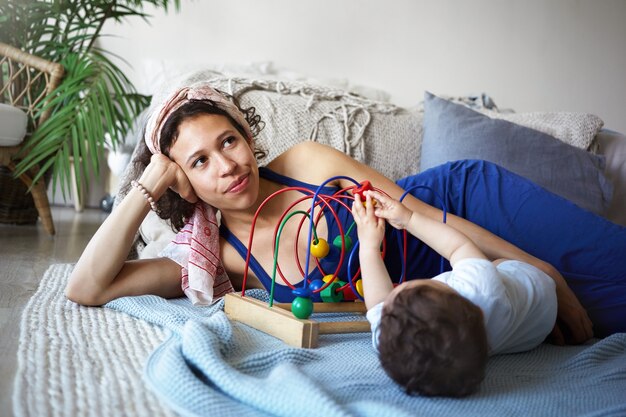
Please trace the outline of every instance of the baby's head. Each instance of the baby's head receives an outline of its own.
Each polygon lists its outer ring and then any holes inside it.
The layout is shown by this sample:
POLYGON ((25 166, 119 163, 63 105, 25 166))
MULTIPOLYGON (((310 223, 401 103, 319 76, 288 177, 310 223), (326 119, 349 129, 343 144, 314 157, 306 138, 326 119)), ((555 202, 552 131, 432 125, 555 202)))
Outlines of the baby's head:
POLYGON ((423 282, 412 281, 395 289, 385 301, 378 332, 378 346, 381 363, 386 373, 409 393, 430 396, 449 396, 460 397, 470 394, 477 389, 484 377, 488 353, 488 344, 482 311, 476 306, 442 283, 428 280, 418 280, 423 282))

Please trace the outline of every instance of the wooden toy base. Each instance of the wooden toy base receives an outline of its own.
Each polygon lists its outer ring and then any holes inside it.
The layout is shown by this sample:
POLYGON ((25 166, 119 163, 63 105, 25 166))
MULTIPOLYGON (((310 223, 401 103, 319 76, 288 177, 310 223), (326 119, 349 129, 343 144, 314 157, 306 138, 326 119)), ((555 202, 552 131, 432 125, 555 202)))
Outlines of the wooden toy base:
MULTIPOLYGON (((242 297, 240 293, 230 293, 225 296, 225 304, 224 311, 230 319, 238 321, 282 340, 288 344, 296 347, 313 348, 318 347, 318 335, 323 334, 370 332, 370 324, 366 321, 345 321, 319 322, 308 319, 304 320, 296 318, 290 311, 291 303, 275 303, 270 308, 267 303, 250 297, 242 297)), ((314 313, 337 312, 350 312, 365 313, 366 309, 364 302, 340 302, 336 303, 314 303, 314 313)))

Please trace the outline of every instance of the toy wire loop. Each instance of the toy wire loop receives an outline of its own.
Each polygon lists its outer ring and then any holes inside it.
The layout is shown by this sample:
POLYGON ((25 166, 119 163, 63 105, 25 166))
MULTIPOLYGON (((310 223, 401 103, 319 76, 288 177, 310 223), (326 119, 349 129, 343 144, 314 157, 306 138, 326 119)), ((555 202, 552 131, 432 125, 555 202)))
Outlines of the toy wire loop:
MULTIPOLYGON (((368 188, 387 195, 384 191, 374 187, 367 181, 360 183, 352 178, 345 176, 336 176, 328 179, 318 186, 314 192, 304 187, 286 187, 268 196, 260 205, 254 214, 248 244, 248 251, 246 256, 241 295, 245 296, 246 285, 256 222, 261 211, 270 200, 282 193, 292 191, 297 191, 305 195, 295 200, 281 216, 274 232, 274 240, 273 244, 274 252, 270 289, 269 306, 273 306, 277 273, 281 277, 282 281, 298 295, 303 294, 321 293, 337 280, 347 250, 349 254, 347 264, 347 283, 336 288, 336 283, 333 287, 333 291, 338 292, 350 289, 357 299, 364 300, 357 288, 356 281, 360 274, 360 268, 353 274, 354 259, 357 255, 360 242, 358 240, 350 247, 351 238, 349 236, 356 224, 353 220, 345 234, 338 214, 330 203, 336 203, 351 213, 351 208, 343 200, 355 199, 346 192, 361 193, 368 188), (319 245, 323 239, 318 234, 316 226, 327 209, 336 223, 339 234, 332 243, 337 249, 339 239, 341 243, 340 252, 336 268, 331 278, 313 291, 309 291, 312 244, 319 245), (300 290, 283 275, 278 260, 280 240, 285 226, 296 215, 302 216, 296 231, 294 247, 296 265, 302 277, 302 285, 300 290), (308 220, 307 248, 304 268, 302 268, 298 251, 298 243, 301 229, 305 220, 308 220), (337 191, 332 195, 326 195, 322 193, 323 188, 330 182, 343 179, 355 184, 337 191), (307 199, 311 199, 311 206, 308 211, 298 210, 292 211, 294 207, 307 199), (316 216, 315 210, 319 205, 319 211, 316 216)), ((407 262, 407 230, 397 234, 398 244, 401 249, 401 276, 398 282, 402 283, 406 278, 407 262)), ((447 219, 447 210, 444 199, 432 188, 424 185, 418 185, 405 190, 399 200, 402 201, 412 191, 419 189, 429 190, 441 204, 443 215, 443 224, 447 219)), ((315 261, 322 276, 328 276, 316 255, 315 261)), ((383 238, 381 255, 384 259, 386 252, 386 240, 383 238)), ((442 256, 439 270, 444 271, 444 260, 442 256)))

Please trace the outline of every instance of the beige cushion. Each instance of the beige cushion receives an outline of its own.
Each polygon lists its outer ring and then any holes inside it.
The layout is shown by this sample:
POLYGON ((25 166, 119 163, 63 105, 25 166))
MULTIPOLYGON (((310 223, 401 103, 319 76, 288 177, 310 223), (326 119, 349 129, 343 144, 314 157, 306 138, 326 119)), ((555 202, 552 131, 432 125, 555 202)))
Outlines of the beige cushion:
POLYGON ((152 211, 150 211, 140 226, 139 232, 142 239, 146 244, 145 248, 138 254, 141 259, 147 259, 157 257, 160 252, 173 240, 176 234, 172 229, 167 222, 159 218, 157 214, 152 211))
POLYGON ((504 113, 490 112, 484 112, 490 117, 496 119, 501 119, 536 130, 550 135, 568 144, 584 150, 588 150, 596 136, 604 124, 603 120, 596 115, 585 113, 561 112, 504 113))
POLYGON ((153 95, 152 103, 160 103, 177 87, 200 81, 208 81, 217 88, 237 97, 243 107, 254 106, 265 123, 265 127, 257 139, 262 148, 268 151, 268 157, 260 163, 266 164, 294 145, 303 141, 311 140, 329 145, 380 171, 389 178, 396 179, 419 172, 419 167, 422 131, 422 113, 399 107, 387 102, 365 98, 345 90, 300 82, 234 77, 225 76, 208 70, 185 75, 163 87, 153 95))
MULTIPOLYGON (((172 80, 154 92, 153 103, 159 103, 177 86, 210 80, 214 86, 237 97, 244 107, 254 106, 267 125, 257 139, 259 143, 269 154, 260 164, 266 164, 292 146, 306 140, 313 140, 333 146, 383 173, 389 178, 396 179, 419 172, 423 132, 423 113, 419 108, 411 109, 401 108, 387 102, 374 100, 358 96, 344 90, 299 82, 235 77, 228 77, 210 70, 195 72, 172 80)), ((142 256, 155 256, 171 239, 173 234, 169 225, 151 214, 141 227, 141 235, 148 246, 142 256)), ((121 178, 122 187, 132 179, 126 173, 121 178)), ((541 114, 540 124, 542 128, 549 124, 541 114)), ((116 204, 124 197, 122 192, 116 198, 116 204)), ((140 252, 143 248, 139 244, 136 251, 140 252)), ((534 115, 531 121, 538 121, 534 115)), ((514 121, 522 123, 527 119, 514 121)))
POLYGON ((0 146, 6 147, 19 145, 23 140, 26 134, 27 121, 28 121, 26 113, 20 109, 9 105, 0 103, 0 146))
MULTIPOLYGON (((392 179, 398 179, 419 172, 422 131, 422 113, 401 108, 386 102, 364 98, 344 90, 298 82, 226 77, 213 71, 202 71, 185 75, 158 90, 153 97, 153 104, 161 102, 178 86, 210 80, 214 86, 237 97, 244 108, 254 106, 266 124, 256 141, 269 154, 260 164, 265 165, 293 145, 306 140, 314 140, 334 147, 376 169, 392 179)), ((155 256, 173 239, 173 232, 167 223, 151 213, 144 221, 140 228, 141 239, 147 244, 143 249, 139 245, 135 248, 142 258, 155 256)), ((132 178, 122 175, 122 189, 132 178)), ((120 194, 116 198, 117 204, 124 196, 120 194)), ((310 169, 316 167, 313 160, 310 169)))

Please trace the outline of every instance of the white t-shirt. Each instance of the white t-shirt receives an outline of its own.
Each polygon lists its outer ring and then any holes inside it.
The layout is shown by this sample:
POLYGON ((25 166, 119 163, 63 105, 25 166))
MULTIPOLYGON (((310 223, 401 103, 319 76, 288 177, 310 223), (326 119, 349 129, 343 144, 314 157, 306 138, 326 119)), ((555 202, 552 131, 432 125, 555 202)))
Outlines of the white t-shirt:
MULTIPOLYGON (((520 352, 534 348, 541 343, 554 327, 557 313, 557 303, 555 283, 548 275, 531 265, 519 261, 509 260, 502 262, 496 267, 492 262, 482 259, 463 259, 455 264, 454 269, 432 278, 448 285, 481 309, 484 315, 486 331, 491 354, 520 352)), ((382 313, 383 302, 368 310, 366 315, 371 324, 374 348, 378 348, 378 327, 382 313)))

